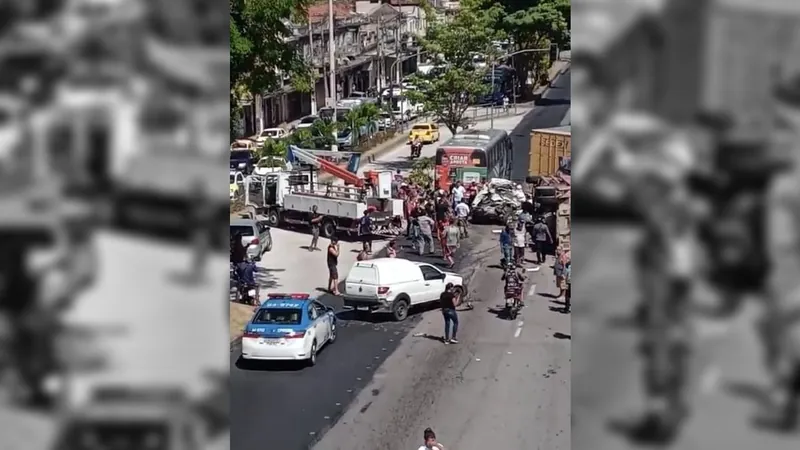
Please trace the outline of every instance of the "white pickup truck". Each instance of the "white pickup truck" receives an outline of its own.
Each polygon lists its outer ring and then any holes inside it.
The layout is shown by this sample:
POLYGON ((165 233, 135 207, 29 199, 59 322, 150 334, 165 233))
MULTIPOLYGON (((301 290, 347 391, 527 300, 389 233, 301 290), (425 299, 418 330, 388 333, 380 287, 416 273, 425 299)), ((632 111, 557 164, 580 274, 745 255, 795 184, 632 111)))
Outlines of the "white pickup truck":
POLYGON ((448 283, 453 283, 456 295, 462 297, 466 291, 463 278, 455 273, 442 271, 434 265, 397 258, 379 258, 372 260, 357 262, 352 267, 345 280, 344 305, 358 310, 366 310, 370 312, 390 312, 396 321, 402 321, 407 318, 410 307, 437 301, 448 283))

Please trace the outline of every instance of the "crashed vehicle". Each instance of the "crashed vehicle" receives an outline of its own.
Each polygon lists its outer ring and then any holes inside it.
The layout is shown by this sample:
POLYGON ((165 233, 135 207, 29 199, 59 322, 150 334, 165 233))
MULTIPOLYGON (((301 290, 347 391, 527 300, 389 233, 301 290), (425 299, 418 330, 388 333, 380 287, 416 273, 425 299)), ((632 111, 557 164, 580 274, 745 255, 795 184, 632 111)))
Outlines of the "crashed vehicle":
POLYGON ((506 179, 497 178, 493 178, 477 193, 472 203, 472 212, 473 222, 478 223, 505 223, 509 220, 513 220, 522 210, 523 203, 528 202, 528 197, 523 190, 522 186, 506 179))

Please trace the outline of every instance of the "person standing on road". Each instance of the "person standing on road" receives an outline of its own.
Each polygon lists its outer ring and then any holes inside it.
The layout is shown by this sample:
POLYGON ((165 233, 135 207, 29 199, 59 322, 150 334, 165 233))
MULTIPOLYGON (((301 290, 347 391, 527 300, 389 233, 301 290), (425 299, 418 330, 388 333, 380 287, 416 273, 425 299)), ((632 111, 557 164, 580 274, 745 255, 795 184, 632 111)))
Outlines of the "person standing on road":
POLYGON ((431 428, 426 428, 424 431, 424 445, 417 450, 445 450, 445 448, 442 444, 437 442, 436 436, 431 428))
POLYGON ((363 215, 359 222, 359 226, 358 233, 361 238, 362 242, 366 244, 368 248, 368 251, 371 255, 372 251, 372 222, 369 210, 365 210, 363 215))
POLYGON ((459 246, 460 236, 460 231, 458 226, 452 223, 446 224, 445 233, 445 238, 444 257, 448 264, 448 268, 451 269, 454 267, 454 259, 453 257, 455 252, 459 246))
POLYGON ((329 271, 329 291, 334 295, 340 295, 338 288, 339 277, 338 272, 338 262, 340 250, 338 238, 335 236, 331 238, 327 253, 327 264, 329 271))
POLYGON ((312 209, 310 217, 311 230, 312 234, 312 239, 308 249, 310 252, 316 250, 320 250, 318 247, 318 242, 320 231, 320 225, 322 220, 322 216, 318 213, 318 209, 317 205, 312 205, 312 209))
POLYGON ((527 243, 526 240, 526 231, 524 227, 524 223, 522 221, 518 222, 518 223, 513 235, 514 257, 516 265, 521 267, 524 262, 525 248, 527 243))
POLYGON ((466 194, 466 190, 463 185, 461 181, 456 181, 456 182, 452 191, 453 210, 455 211, 456 207, 462 202, 466 194))
POLYGON ((417 219, 420 230, 419 240, 417 241, 418 245, 419 255, 422 256, 425 254, 426 244, 429 245, 429 250, 428 254, 434 254, 434 249, 433 228, 436 226, 434 221, 428 215, 420 215, 417 219))
POLYGON ((456 296, 454 291, 454 287, 452 283, 448 283, 445 290, 440 296, 440 304, 444 320, 444 331, 443 342, 446 344, 454 344, 458 343, 457 339, 458 325, 459 324, 456 309, 460 301, 456 296), (451 324, 452 326, 452 336, 451 333, 451 324))
POLYGON ((506 225, 500 234, 500 241, 502 256, 502 260, 504 265, 510 265, 513 261, 513 253, 512 230, 510 226, 506 225))
POLYGON ((566 266, 567 258, 565 253, 560 247, 556 249, 556 256, 554 266, 553 265, 554 274, 558 291, 558 299, 563 300, 566 285, 565 282, 566 270, 566 266))
POLYGON ((538 218, 533 227, 533 231, 534 241, 536 249, 537 259, 536 263, 540 265, 545 263, 546 255, 545 256, 546 245, 553 243, 553 238, 548 227, 542 218, 538 218))
POLYGON ((468 205, 466 199, 462 199, 456 206, 455 210, 456 216, 456 222, 459 229, 461 233, 461 237, 465 238, 468 237, 468 218, 470 213, 470 209, 468 205))
POLYGON ((565 274, 566 288, 564 298, 565 306, 564 310, 568 315, 571 311, 571 260, 567 259, 565 267, 565 274))

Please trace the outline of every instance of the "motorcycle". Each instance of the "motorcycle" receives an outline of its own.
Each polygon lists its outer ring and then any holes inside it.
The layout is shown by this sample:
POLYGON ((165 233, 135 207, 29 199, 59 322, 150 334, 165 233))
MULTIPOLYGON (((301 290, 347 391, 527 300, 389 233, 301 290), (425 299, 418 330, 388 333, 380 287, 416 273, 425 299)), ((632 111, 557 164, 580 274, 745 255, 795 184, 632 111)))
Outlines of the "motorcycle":
MULTIPOLYGON (((235 264, 230 263, 230 284, 234 286, 236 295, 236 301, 246 304, 257 304, 258 302, 260 289, 257 283, 248 282, 242 278, 235 264)), ((255 264, 251 261, 248 261, 248 264, 255 264)))
POLYGON ((411 146, 411 158, 417 158, 421 156, 422 144, 423 143, 412 143, 411 146))
POLYGON ((514 320, 516 319, 521 308, 518 296, 514 295, 506 295, 505 304, 505 313, 509 320, 514 320))

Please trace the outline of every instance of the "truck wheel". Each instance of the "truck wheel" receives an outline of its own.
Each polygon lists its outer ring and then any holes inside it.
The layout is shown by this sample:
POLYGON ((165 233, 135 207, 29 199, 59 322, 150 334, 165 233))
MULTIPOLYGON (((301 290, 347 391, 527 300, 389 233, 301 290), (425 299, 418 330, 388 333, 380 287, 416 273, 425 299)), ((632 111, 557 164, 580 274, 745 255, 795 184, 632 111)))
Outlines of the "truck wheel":
POLYGON ((404 321, 407 318, 409 309, 409 303, 407 299, 403 298, 398 298, 393 302, 392 307, 392 314, 395 321, 400 322, 404 321))
POLYGON ((323 238, 329 239, 335 236, 336 232, 336 225, 333 220, 329 219, 325 219, 322 224, 321 229, 321 234, 323 238))
POLYGON ((266 216, 266 220, 269 226, 272 227, 277 227, 279 223, 279 219, 280 220, 278 211, 274 209, 272 209, 267 212, 266 216))

